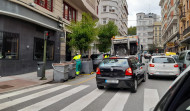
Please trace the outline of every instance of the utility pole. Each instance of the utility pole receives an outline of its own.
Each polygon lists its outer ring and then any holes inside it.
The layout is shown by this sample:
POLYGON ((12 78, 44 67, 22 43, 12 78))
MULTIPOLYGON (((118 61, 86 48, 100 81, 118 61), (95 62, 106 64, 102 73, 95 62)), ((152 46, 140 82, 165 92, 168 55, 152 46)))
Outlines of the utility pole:
POLYGON ((47 40, 49 37, 49 32, 48 31, 44 31, 44 47, 43 60, 43 64, 44 62, 43 67, 42 71, 43 70, 42 72, 42 76, 41 80, 47 80, 47 78, 45 77, 46 63, 46 56, 47 44, 47 40))

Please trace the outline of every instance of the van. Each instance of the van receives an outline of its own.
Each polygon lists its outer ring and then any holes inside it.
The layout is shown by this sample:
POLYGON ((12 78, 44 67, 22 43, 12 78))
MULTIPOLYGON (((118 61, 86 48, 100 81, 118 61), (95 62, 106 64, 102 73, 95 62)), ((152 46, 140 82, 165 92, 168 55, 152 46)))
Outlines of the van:
POLYGON ((190 64, 190 50, 186 50, 186 51, 181 52, 179 56, 179 62, 181 65, 180 64, 181 68, 181 71, 185 70, 187 66, 188 67, 190 64))

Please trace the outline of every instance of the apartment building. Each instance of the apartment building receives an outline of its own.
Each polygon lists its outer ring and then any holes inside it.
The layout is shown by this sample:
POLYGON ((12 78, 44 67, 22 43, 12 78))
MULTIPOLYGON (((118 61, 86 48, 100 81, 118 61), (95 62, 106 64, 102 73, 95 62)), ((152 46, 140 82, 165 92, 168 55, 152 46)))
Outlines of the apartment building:
POLYGON ((151 13, 146 14, 144 13, 138 13, 136 14, 137 18, 137 34, 139 37, 140 43, 143 47, 143 50, 146 51, 149 49, 149 45, 153 44, 154 42, 154 22, 159 21, 159 16, 157 14, 151 13))
POLYGON ((178 0, 160 0, 159 6, 160 4, 161 8, 161 17, 162 15, 161 20, 162 24, 161 28, 162 32, 163 45, 166 52, 167 51, 177 52, 179 44, 178 45, 179 32, 179 28, 178 11, 178 5, 177 7, 178 0))
POLYGON ((128 33, 128 8, 127 1, 125 0, 101 0, 99 6, 99 23, 102 24, 106 24, 110 21, 114 21, 118 28, 119 34, 122 35, 127 35, 128 33))
POLYGON ((183 51, 184 50, 190 50, 190 22, 189 24, 190 18, 190 12, 189 14, 190 8, 190 1, 188 0, 179 0, 177 6, 178 4, 179 12, 179 31, 180 37, 179 41, 180 43, 179 52, 183 51))
POLYGON ((1 0, 0 7, 0 70, 0 76, 4 76, 18 74, 35 71, 37 70, 37 62, 42 61, 43 55, 44 31, 49 31, 49 38, 47 44, 47 68, 51 68, 51 64, 53 63, 71 59, 71 52, 66 44, 69 40, 67 37, 68 34, 71 33, 67 28, 71 20, 77 21, 82 19, 82 12, 86 12, 91 14, 94 19, 98 19, 98 0, 76 0, 59 0, 1 0))
POLYGON ((164 47, 162 45, 161 30, 161 22, 154 22, 153 28, 155 29, 153 29, 154 35, 154 43, 156 46, 157 47, 162 47, 160 48, 164 47))

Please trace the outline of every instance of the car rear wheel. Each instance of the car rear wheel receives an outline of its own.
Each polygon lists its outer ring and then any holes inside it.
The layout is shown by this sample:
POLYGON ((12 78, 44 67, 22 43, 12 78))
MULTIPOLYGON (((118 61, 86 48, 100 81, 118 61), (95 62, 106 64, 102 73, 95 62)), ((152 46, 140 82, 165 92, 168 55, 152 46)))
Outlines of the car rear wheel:
POLYGON ((142 82, 145 82, 146 80, 146 73, 144 73, 144 77, 142 82))
POLYGON ((97 85, 97 88, 100 89, 104 89, 104 86, 101 86, 97 85))
POLYGON ((137 86, 138 84, 136 78, 134 81, 134 85, 132 86, 131 91, 132 93, 136 93, 137 91, 137 86))

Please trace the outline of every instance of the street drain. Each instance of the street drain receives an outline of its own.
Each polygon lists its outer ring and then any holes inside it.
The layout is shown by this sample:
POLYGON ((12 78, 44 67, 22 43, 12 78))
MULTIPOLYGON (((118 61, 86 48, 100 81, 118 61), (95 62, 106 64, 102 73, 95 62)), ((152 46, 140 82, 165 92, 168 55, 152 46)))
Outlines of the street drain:
POLYGON ((0 89, 5 89, 10 88, 15 86, 7 85, 0 85, 0 89))

